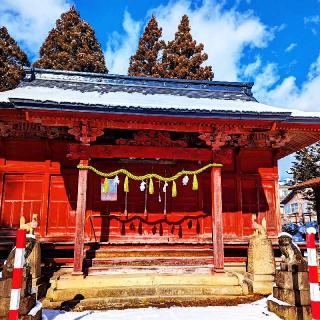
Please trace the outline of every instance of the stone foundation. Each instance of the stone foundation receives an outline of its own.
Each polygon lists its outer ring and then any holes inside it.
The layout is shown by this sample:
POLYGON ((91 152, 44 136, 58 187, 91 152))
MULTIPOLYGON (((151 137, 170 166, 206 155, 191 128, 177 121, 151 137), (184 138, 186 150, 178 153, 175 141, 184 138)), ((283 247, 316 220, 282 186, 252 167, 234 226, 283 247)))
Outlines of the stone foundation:
MULTIPOLYGON (((22 288, 21 291, 20 296, 19 315, 25 320, 42 320, 42 308, 41 304, 37 303, 36 298, 36 294, 32 288, 32 278, 31 274, 30 267, 24 267, 23 274, 22 288)), ((4 265, 2 276, 0 279, 0 320, 7 319, 9 311, 10 306, 10 302, 12 281, 12 269, 4 265)))
POLYGON ((98 309, 121 309, 125 308, 170 306, 174 305, 181 306, 210 305, 230 303, 234 300, 235 304, 253 297, 248 294, 248 289, 241 276, 235 273, 208 274, 170 274, 148 273, 136 273, 134 274, 123 274, 91 275, 84 278, 70 275, 70 274, 59 275, 56 279, 51 279, 51 285, 43 302, 44 308, 69 308, 75 311, 98 309))
POLYGON ((268 300, 268 310, 275 313, 277 315, 283 319, 288 320, 310 320, 312 319, 311 314, 311 310, 310 306, 302 306, 298 307, 290 305, 284 305, 276 301, 270 300, 268 300))
POLYGON ((245 275, 245 280, 249 287, 251 292, 259 294, 268 295, 273 292, 272 291, 274 281, 275 265, 274 253, 273 252, 272 243, 270 239, 268 239, 267 234, 263 228, 264 232, 260 233, 255 232, 250 239, 248 251, 248 265, 247 272, 245 275))
POLYGON ((273 312, 279 316, 286 320, 311 320, 310 294, 309 289, 308 275, 307 268, 301 265, 287 265, 283 263, 281 265, 281 270, 276 270, 275 279, 275 285, 273 288, 273 296, 268 299, 268 310, 273 312))

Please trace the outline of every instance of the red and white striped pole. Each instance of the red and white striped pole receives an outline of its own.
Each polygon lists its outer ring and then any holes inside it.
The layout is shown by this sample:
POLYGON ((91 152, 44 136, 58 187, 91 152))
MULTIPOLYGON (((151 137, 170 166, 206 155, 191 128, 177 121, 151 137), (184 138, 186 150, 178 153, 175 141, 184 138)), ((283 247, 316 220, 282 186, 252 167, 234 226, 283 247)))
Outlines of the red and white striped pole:
POLYGON ((23 274, 23 269, 25 261, 26 234, 26 230, 18 229, 16 239, 16 248, 15 252, 14 267, 12 277, 12 285, 10 303, 10 307, 9 311, 8 320, 18 320, 19 311, 20 297, 22 284, 23 274))
POLYGON ((307 229, 306 239, 307 241, 308 263, 309 275, 310 295, 311 305, 312 319, 316 320, 320 320, 320 296, 318 280, 318 264, 316 247, 315 240, 316 229, 312 227, 307 229))

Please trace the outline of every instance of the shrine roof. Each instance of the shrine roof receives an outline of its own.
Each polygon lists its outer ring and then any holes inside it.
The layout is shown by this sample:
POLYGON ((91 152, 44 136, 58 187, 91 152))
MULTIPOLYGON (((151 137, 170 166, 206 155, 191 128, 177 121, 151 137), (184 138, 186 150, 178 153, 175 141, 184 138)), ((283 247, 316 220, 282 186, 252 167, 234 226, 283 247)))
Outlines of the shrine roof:
POLYGON ((44 109, 56 110, 132 114, 175 115, 198 117, 273 119, 295 122, 309 122, 320 123, 320 112, 307 112, 291 109, 285 109, 271 106, 258 102, 253 96, 251 90, 254 83, 166 79, 126 76, 120 75, 100 74, 54 70, 34 69, 26 69, 26 77, 17 88, 0 93, 0 107, 44 109))
POLYGON ((317 178, 310 179, 301 183, 296 184, 290 187, 289 186, 289 190, 299 190, 312 187, 319 187, 320 185, 320 177, 315 177, 317 178))

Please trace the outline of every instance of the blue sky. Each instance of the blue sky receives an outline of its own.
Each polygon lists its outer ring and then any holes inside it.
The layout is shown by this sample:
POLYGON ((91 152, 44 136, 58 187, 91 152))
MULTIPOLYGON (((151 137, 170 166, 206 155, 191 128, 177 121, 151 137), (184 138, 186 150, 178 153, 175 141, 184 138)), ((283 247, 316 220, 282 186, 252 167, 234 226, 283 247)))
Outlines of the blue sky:
MULTIPOLYGON (((151 14, 155 14, 163 30, 163 38, 167 40, 172 39, 182 15, 186 13, 190 17, 192 33, 196 40, 204 43, 205 49, 209 56, 207 63, 212 65, 215 73, 215 80, 234 81, 255 81, 254 93, 259 101, 272 105, 309 111, 320 111, 320 0, 267 0, 237 0, 227 1, 205 0, 89 0, 0 0, 0 25, 5 25, 11 34, 27 52, 32 61, 36 58, 41 44, 61 13, 74 4, 79 11, 82 18, 89 22, 94 29, 105 53, 107 65, 111 73, 126 73, 130 56, 135 52, 139 37, 151 14)), ((285 171, 289 168, 290 158, 280 162, 281 177, 286 176, 285 171)))

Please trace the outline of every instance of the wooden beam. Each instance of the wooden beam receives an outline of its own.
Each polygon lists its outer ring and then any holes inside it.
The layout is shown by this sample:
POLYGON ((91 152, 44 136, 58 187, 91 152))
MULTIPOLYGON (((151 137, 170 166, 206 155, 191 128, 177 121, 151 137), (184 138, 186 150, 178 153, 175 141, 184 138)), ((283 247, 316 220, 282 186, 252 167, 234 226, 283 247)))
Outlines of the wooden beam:
POLYGON ((68 158, 73 159, 103 158, 142 158, 180 160, 203 161, 210 161, 212 158, 212 151, 208 149, 187 148, 165 147, 138 146, 116 145, 97 145, 89 146, 77 144, 70 144, 68 158))
MULTIPOLYGON (((3 198, 3 193, 4 181, 4 177, 5 173, 0 170, 0 224, 1 226, 3 222, 2 219, 3 218, 1 213, 2 211, 2 210, 3 202, 2 204, 3 198)), ((4 166, 5 162, 5 160, 4 158, 0 158, 0 167, 4 166)))
POLYGON ((224 254, 223 231, 222 203, 221 171, 221 167, 213 167, 211 171, 211 182, 212 204, 212 225, 213 223, 212 230, 213 247, 214 263, 214 267, 213 272, 224 272, 224 254))
MULTIPOLYGON (((84 232, 85 222, 86 208, 87 192, 87 188, 88 170, 79 170, 78 185, 77 207, 76 212, 76 226, 75 230, 74 251, 74 266, 73 275, 82 275, 83 273, 82 266, 83 268, 84 248, 84 232)), ((82 165, 88 165, 89 161, 87 160, 81 160, 80 163, 82 165)))
POLYGON ((51 160, 46 160, 45 163, 47 170, 44 174, 43 185, 43 195, 41 213, 41 217, 39 217, 40 221, 39 232, 41 236, 42 237, 47 236, 48 222, 49 199, 50 189, 50 172, 51 160))

